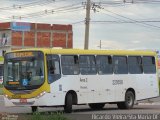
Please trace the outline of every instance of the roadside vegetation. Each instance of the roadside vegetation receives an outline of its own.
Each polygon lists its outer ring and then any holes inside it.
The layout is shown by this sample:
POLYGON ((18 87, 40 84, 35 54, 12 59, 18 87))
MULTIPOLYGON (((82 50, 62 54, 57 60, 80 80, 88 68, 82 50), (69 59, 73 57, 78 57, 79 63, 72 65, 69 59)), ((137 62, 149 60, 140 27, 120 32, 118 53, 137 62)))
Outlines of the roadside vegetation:
POLYGON ((51 112, 47 113, 49 112, 46 113, 42 113, 36 112, 34 113, 28 117, 25 117, 27 118, 23 120, 70 120, 64 116, 62 112, 55 112, 57 113, 53 112, 54 113, 51 112))
POLYGON ((0 95, 3 95, 3 93, 2 89, 3 85, 1 83, 0 86, 0 95))

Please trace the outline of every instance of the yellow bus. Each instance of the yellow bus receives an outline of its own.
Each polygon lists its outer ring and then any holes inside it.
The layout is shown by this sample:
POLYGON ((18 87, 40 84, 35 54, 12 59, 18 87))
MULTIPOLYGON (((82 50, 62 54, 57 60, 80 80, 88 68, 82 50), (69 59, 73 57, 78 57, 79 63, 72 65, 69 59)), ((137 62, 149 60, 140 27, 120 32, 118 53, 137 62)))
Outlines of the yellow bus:
POLYGON ((30 106, 33 112, 37 111, 37 107, 58 106, 63 106, 66 113, 72 112, 72 106, 75 105, 88 104, 91 109, 102 109, 106 103, 116 103, 119 109, 130 109, 134 106, 134 102, 139 100, 151 98, 160 96, 159 95, 158 77, 157 70, 157 57, 155 52, 149 51, 142 51, 120 50, 89 50, 67 49, 43 49, 32 49, 20 50, 6 53, 4 59, 4 98, 6 106, 30 106))

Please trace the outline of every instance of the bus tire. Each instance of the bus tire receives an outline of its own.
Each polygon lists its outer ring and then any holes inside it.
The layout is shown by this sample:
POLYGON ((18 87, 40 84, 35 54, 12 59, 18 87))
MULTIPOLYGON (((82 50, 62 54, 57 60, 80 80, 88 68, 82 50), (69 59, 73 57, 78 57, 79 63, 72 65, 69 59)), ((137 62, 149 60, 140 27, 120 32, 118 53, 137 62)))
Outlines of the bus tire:
POLYGON ((37 112, 37 106, 32 106, 31 109, 32 109, 32 113, 37 112))
POLYGON ((103 109, 103 108, 105 105, 105 103, 91 103, 90 102, 89 107, 94 110, 98 110, 103 109))
POLYGON ((65 113, 71 113, 72 111, 72 106, 73 100, 72 95, 73 94, 69 93, 66 95, 64 109, 65 113))
POLYGON ((126 101, 117 103, 118 108, 121 109, 129 109, 133 108, 135 99, 135 97, 132 91, 127 91, 125 95, 125 100, 126 101))

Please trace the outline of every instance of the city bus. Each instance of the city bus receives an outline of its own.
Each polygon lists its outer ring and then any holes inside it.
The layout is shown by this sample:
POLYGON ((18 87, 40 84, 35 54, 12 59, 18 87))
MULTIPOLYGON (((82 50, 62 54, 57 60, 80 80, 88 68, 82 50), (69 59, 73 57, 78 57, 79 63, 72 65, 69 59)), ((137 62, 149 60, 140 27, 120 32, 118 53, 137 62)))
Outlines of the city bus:
POLYGON ((91 50, 69 49, 40 48, 38 49, 27 49, 14 51, 6 53, 4 57, 4 89, 3 87, 5 106, 30 106, 32 111, 33 112, 37 111, 39 107, 50 107, 48 106, 64 107, 64 111, 71 114, 73 105, 88 105, 92 109, 101 109, 107 104, 117 104, 119 109, 129 109, 133 108, 135 101, 157 97, 159 96, 159 83, 157 71, 157 56, 155 52, 151 51, 125 50, 91 50))

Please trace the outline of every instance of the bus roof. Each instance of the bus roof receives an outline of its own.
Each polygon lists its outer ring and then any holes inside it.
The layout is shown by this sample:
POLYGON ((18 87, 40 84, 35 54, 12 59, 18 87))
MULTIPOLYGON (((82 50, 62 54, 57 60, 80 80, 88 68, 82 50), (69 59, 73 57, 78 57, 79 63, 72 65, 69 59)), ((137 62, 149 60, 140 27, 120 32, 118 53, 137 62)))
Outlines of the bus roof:
POLYGON ((30 48, 28 49, 24 49, 12 51, 13 52, 28 51, 41 51, 45 53, 46 54, 69 54, 67 55, 72 54, 85 54, 83 55, 87 54, 94 55, 94 54, 99 55, 104 55, 102 54, 111 55, 146 55, 144 56, 150 55, 155 56, 157 55, 156 52, 149 50, 91 50, 75 49, 64 49, 48 48, 30 48))

